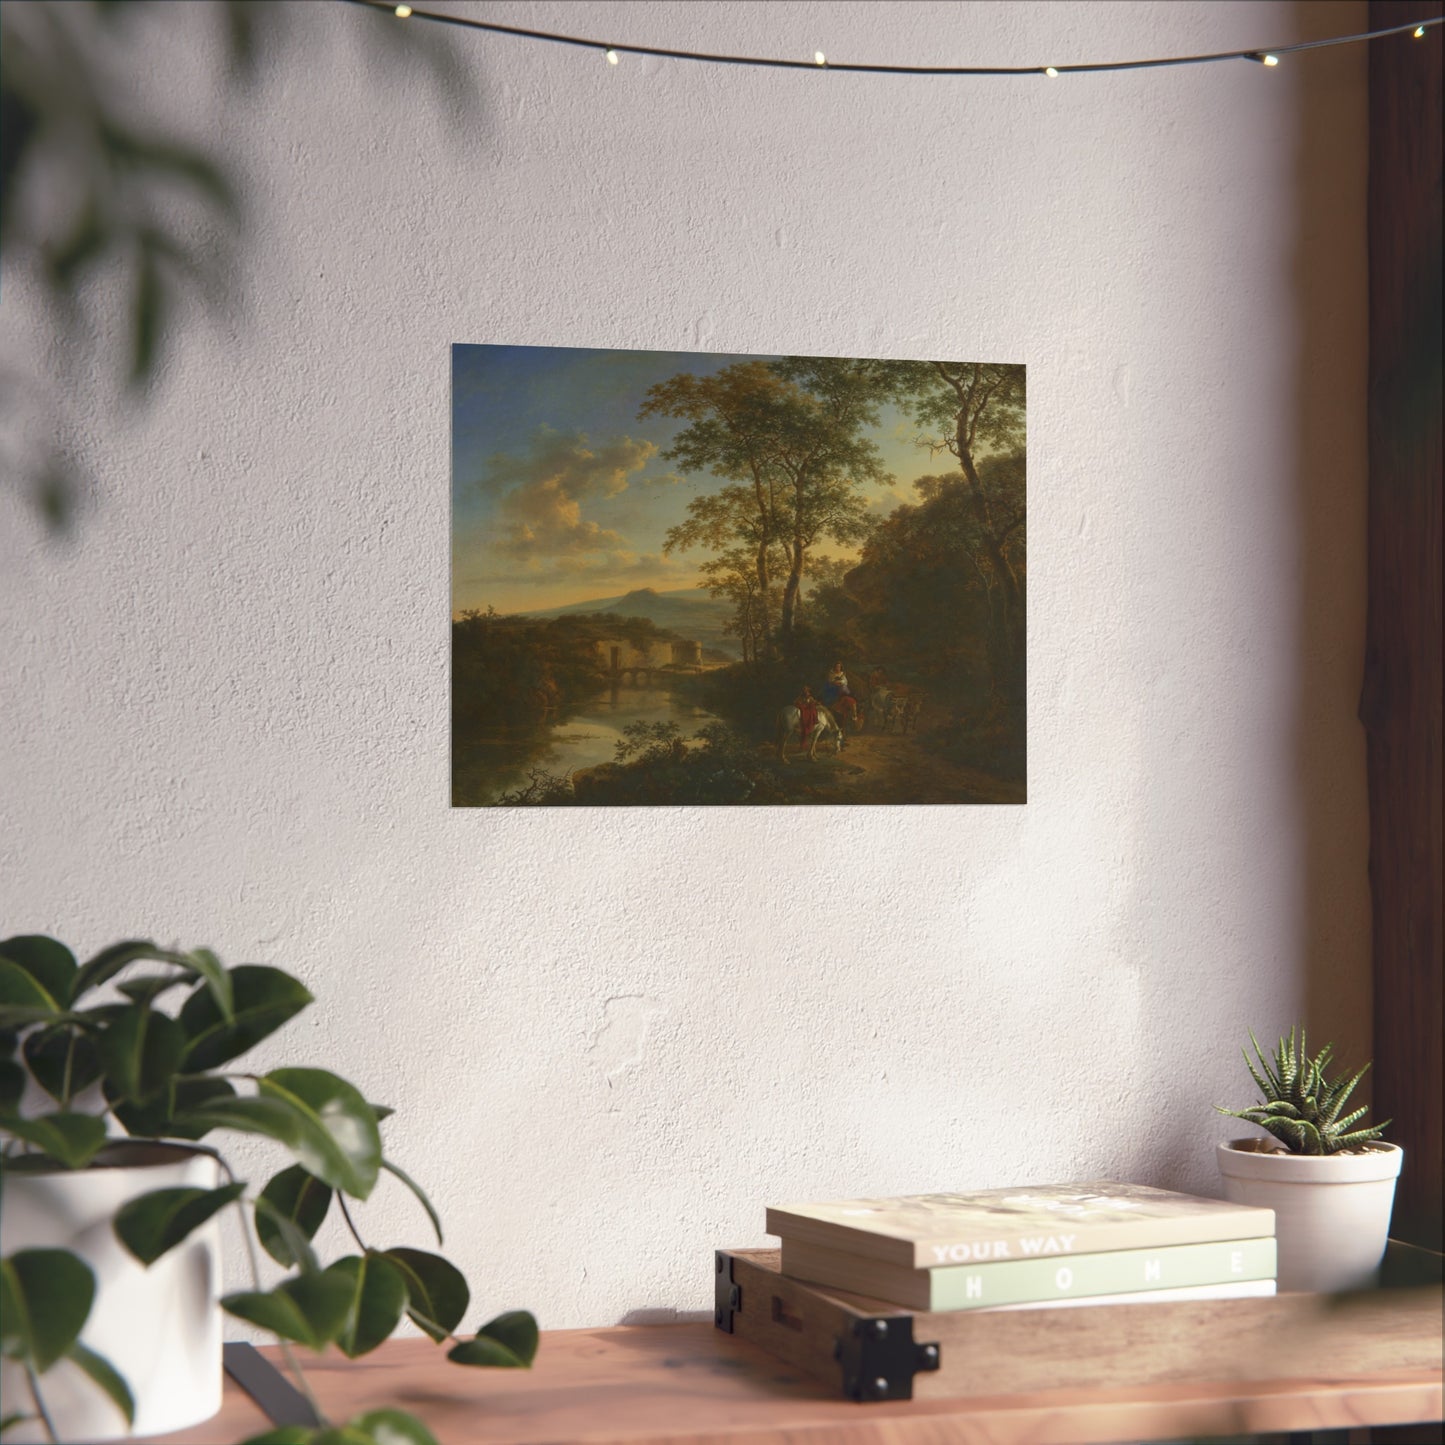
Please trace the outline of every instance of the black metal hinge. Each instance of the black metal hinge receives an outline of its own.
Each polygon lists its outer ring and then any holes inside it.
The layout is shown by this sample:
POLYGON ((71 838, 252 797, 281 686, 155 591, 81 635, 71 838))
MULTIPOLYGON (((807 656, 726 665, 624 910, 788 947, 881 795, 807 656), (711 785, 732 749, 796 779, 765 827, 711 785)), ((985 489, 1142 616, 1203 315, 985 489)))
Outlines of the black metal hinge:
POLYGON ((733 1333, 733 1314, 742 1308, 742 1288, 733 1282, 732 1271, 732 1259, 721 1250, 715 1253, 715 1326, 727 1333, 733 1333))
POLYGON ((834 1355, 842 1367, 844 1395, 855 1402, 912 1399, 914 1374, 921 1371, 937 1371, 940 1366, 940 1349, 937 1343, 916 1343, 913 1338, 913 1316, 904 1314, 854 1320, 850 1332, 835 1339, 834 1355))

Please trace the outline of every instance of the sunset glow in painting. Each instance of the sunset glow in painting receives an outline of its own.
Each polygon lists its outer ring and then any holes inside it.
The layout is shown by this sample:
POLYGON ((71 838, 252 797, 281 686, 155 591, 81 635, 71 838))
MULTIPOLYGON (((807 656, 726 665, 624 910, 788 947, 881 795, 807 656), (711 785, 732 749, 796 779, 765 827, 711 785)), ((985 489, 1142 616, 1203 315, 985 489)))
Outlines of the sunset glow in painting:
POLYGON ((1025 371, 1021 365, 457 345, 453 350, 453 804, 467 806, 1005 803, 1025 800, 1024 619, 1025 587, 1025 371))

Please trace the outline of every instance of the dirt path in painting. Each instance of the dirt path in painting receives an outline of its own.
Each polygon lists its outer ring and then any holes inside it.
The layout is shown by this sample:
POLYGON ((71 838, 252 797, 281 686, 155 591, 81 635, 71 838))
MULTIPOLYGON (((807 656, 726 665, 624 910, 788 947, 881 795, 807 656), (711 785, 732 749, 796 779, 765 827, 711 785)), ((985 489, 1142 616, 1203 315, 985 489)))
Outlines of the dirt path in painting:
POLYGON ((842 755, 834 754, 831 744, 820 746, 814 761, 790 747, 787 757, 790 770, 796 770, 796 781, 807 789, 813 803, 1022 803, 1027 796, 1023 782, 1003 780, 942 758, 928 749, 926 735, 870 734, 850 734, 842 755))

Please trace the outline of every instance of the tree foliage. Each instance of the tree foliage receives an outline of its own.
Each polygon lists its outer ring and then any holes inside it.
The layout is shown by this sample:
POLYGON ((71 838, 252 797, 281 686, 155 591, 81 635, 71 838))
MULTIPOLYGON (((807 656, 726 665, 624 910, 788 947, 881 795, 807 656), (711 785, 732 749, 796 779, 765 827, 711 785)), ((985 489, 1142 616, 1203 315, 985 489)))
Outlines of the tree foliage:
POLYGON ((1025 496, 1025 372, 1019 365, 938 361, 906 362, 789 356, 737 363, 707 377, 683 372, 649 389, 640 414, 674 416, 685 423, 665 455, 687 474, 710 473, 724 483, 693 498, 684 519, 667 533, 666 549, 702 551, 703 587, 733 603, 730 631, 739 638, 746 670, 781 678, 845 656, 925 686, 956 735, 989 736, 988 755, 1010 772, 1022 766, 1025 607, 1027 576, 1025 496), (913 482, 913 496, 880 519, 866 501, 879 484, 892 485, 876 441, 885 405, 912 422, 916 447, 948 465, 913 482), (828 555, 827 544, 857 551, 852 558, 828 555))
POLYGON ((718 554, 706 569, 710 588, 735 600, 735 634, 747 638, 752 657, 767 658, 791 651, 803 582, 811 552, 824 539, 853 544, 867 535, 869 524, 863 483, 892 481, 866 428, 877 423, 879 406, 893 390, 884 363, 832 358, 788 357, 769 362, 743 361, 704 378, 685 372, 650 388, 638 415, 667 415, 687 421, 664 456, 688 472, 710 472, 731 484, 693 499, 685 520, 668 531, 667 551, 706 547, 718 554))
POLYGON ((979 572, 987 590, 989 602, 986 634, 993 696, 1004 706, 1022 708, 1024 683, 1024 614, 1025 580, 1021 565, 1024 520, 1022 491, 1026 391, 1025 368, 1016 365, 935 361, 888 363, 901 402, 922 430, 918 442, 933 454, 948 453, 958 463, 959 503, 970 523, 964 548, 970 564, 979 572), (980 473, 984 462, 990 455, 1015 458, 1017 487, 1008 487, 1002 475, 991 486, 980 473))

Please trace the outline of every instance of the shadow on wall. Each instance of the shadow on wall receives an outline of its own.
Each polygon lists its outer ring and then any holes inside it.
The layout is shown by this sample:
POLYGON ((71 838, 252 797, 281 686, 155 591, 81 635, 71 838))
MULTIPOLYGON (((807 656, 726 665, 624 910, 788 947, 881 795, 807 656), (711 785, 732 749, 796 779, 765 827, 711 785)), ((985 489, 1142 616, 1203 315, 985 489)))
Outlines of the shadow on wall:
MULTIPOLYGON (((67 420, 50 399, 94 391, 98 377, 119 384, 127 410, 143 405, 190 302, 221 320, 238 320, 236 263, 244 244, 246 216, 241 159, 203 147, 150 122, 161 71, 150 52, 166 29, 180 28, 185 49, 198 67, 219 68, 218 84, 237 90, 250 87, 283 62, 290 47, 313 54, 315 15, 287 6, 230 0, 208 6, 176 6, 165 0, 131 0, 123 6, 99 0, 41 0, 0 7, 0 254, 4 260, 4 286, 35 294, 60 344, 49 349, 49 374, 34 375, 7 360, 0 368, 0 486, 26 494, 54 536, 65 530, 82 508, 89 482, 67 460, 67 420)), ((343 31, 405 79, 405 67, 421 67, 435 89, 476 119, 475 94, 447 34, 438 28, 398 25, 386 15, 347 7, 318 7, 322 35, 343 31)))
MULTIPOLYGON (((1297 965, 1303 986, 1301 1016, 1308 1021, 1315 1049, 1333 1039, 1340 1065, 1358 1067, 1370 1057, 1372 1000, 1366 737, 1357 715, 1365 652, 1368 457, 1366 423, 1368 341, 1367 160, 1368 156, 1367 51, 1347 46, 1302 69, 1295 164, 1297 233, 1292 272, 1297 334, 1294 491, 1298 541, 1297 662, 1292 750, 1296 804, 1295 827, 1302 853, 1301 896, 1281 902, 1300 917, 1304 952, 1297 965)), ((1310 35, 1368 28, 1368 7, 1362 3, 1353 18, 1297 0, 1301 31, 1310 35)), ((1370 1100, 1370 1075, 1365 1076, 1358 1103, 1370 1100)), ((1412 43, 1404 36, 1374 44, 1412 43)))
MULTIPOLYGON (((1281 955, 1234 960, 1237 972, 1216 979, 1215 1031, 1200 1037, 1199 1058, 1224 1064, 1229 1098, 1189 1098, 1195 1113, 1189 1130, 1162 1130, 1120 1166, 1163 1186, 1219 1193, 1208 1137, 1226 1138, 1228 1127, 1208 1106, 1242 1099, 1251 1091, 1240 1052, 1252 1028, 1267 1052, 1299 1017, 1307 1022, 1312 1051, 1333 1039, 1339 1064, 1358 1067, 1369 1057, 1371 1042, 1370 911, 1365 737, 1356 715, 1363 666, 1366 612, 1366 405, 1368 326, 1366 223, 1367 108, 1364 47, 1343 47, 1300 56, 1296 72, 1292 212, 1296 231, 1289 273, 1295 340, 1293 409, 1278 419, 1289 431, 1293 475, 1258 474, 1258 485, 1288 487, 1293 545, 1281 544, 1281 560, 1294 566, 1292 715, 1287 733, 1259 739, 1257 759, 1277 758, 1286 784, 1272 794, 1292 811, 1256 829, 1241 815, 1238 844, 1278 878, 1281 955), (1249 984, 1269 977, 1275 998, 1295 1016, 1255 1017, 1249 984), (1283 839, 1291 857, 1257 856, 1283 839)), ((1366 6, 1322 7, 1298 0, 1292 37, 1311 39, 1368 28, 1366 6)), ((1155 992, 1148 1009, 1167 1035, 1180 1005, 1167 991, 1155 992)), ((1148 787, 1165 787, 1168 758, 1156 756, 1148 787)), ((1231 645, 1248 650, 1247 626, 1231 645)), ((1233 904, 1226 896, 1219 909, 1227 920, 1233 904)), ((1249 859, 1240 857, 1236 877, 1247 871, 1249 859)), ((1367 1101, 1368 1074, 1359 1101, 1367 1101)))

